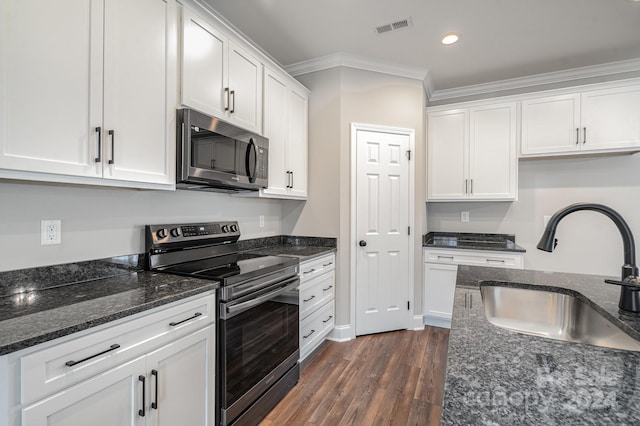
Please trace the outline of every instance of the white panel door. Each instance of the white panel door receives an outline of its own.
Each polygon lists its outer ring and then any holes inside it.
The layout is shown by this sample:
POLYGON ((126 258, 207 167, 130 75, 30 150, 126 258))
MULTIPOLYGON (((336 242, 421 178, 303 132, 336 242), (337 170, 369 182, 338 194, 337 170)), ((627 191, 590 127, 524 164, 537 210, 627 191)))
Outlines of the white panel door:
POLYGON ((582 137, 582 151, 609 149, 615 149, 640 146, 640 85, 584 92, 582 96, 582 129, 584 133, 582 137))
POLYGON ((229 62, 228 66, 229 112, 228 119, 245 129, 262 134, 262 84, 263 74, 262 65, 258 59, 254 57, 231 41, 230 40, 228 54, 229 62))
POLYGON ((306 94, 300 94, 293 90, 289 90, 289 106, 288 110, 289 114, 288 153, 288 168, 291 172, 291 186, 290 191, 291 195, 303 197, 307 197, 307 179, 308 171, 307 148, 307 137, 308 103, 306 94))
POLYGON ((459 109, 428 114, 428 131, 427 200, 451 200, 467 198, 468 166, 468 114, 466 109, 459 109))
POLYGON ((225 36, 187 8, 183 8, 182 68, 182 104, 207 114, 217 117, 223 117, 225 113, 226 96, 225 91, 226 74, 225 65, 227 61, 225 57, 227 41, 225 36))
POLYGON ((22 426, 140 426, 145 425, 145 417, 141 416, 139 410, 145 409, 142 399, 143 389, 145 382, 139 379, 145 370, 145 358, 139 358, 135 360, 115 368, 58 393, 39 402, 29 405, 22 410, 22 426))
POLYGON ((470 179, 468 193, 470 199, 515 199, 516 195, 517 144, 516 133, 516 103, 512 102, 481 107, 470 108, 469 175, 470 179))
POLYGON ((409 324, 409 238, 408 234, 409 218, 409 162, 407 154, 410 139, 408 135, 358 130, 356 134, 357 169, 356 174, 356 229, 358 242, 356 261, 356 335, 360 335, 407 328, 409 324))
POLYGON ((170 183, 174 176, 169 174, 169 147, 167 99, 168 93, 168 41, 167 32, 168 24, 175 15, 175 3, 171 0, 110 0, 105 3, 104 116, 106 158, 104 178, 159 183, 170 183))
POLYGON ((522 105, 521 156, 579 151, 580 147, 580 94, 569 94, 523 100, 522 105))
POLYGON ((102 74, 103 0, 0 0, 0 168, 81 176, 102 176, 102 165, 96 162, 99 132, 102 119, 102 74))
POLYGON ((289 185, 286 153, 287 151, 288 125, 287 106, 288 88, 282 76, 265 67, 264 84, 264 136, 269 139, 268 176, 268 181, 269 191, 286 194, 289 185))
POLYGON ((148 404, 149 408, 149 421, 160 426, 191 425, 213 426, 215 421, 214 416, 215 401, 214 396, 214 326, 212 325, 155 351, 147 356, 147 369, 149 388, 148 404))

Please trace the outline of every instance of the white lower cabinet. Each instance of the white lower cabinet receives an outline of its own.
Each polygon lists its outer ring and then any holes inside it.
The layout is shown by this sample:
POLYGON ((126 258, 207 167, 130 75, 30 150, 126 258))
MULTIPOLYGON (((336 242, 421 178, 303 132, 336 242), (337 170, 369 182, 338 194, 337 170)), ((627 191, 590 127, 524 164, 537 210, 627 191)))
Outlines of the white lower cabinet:
POLYGON ((9 357, 9 377, 13 378, 17 385, 7 384, 16 393, 8 396, 16 415, 10 426, 83 426, 88 424, 100 426, 153 425, 171 426, 180 424, 213 426, 215 422, 214 378, 215 366, 215 295, 210 295, 175 304, 168 308, 159 308, 130 321, 122 320, 113 326, 56 344, 47 343, 45 348, 34 347, 9 357), (138 335, 138 340, 131 340, 132 335, 138 335))
POLYGON ((332 254, 300 263, 300 285, 299 290, 300 322, 300 362, 304 359, 324 341, 335 325, 335 255, 332 254))
POLYGON ((423 298, 424 314, 424 323, 428 325, 450 328, 457 275, 458 265, 467 265, 519 269, 524 269, 524 254, 490 251, 430 249, 424 248, 423 254, 424 269, 423 273, 424 285, 423 298))

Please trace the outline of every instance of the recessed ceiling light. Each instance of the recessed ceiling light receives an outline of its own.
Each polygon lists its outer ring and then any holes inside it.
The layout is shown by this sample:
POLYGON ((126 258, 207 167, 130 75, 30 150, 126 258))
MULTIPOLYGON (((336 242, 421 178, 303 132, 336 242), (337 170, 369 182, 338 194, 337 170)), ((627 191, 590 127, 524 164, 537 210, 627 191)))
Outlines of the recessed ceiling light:
POLYGON ((454 33, 450 33, 446 35, 441 39, 442 44, 449 45, 456 43, 459 39, 460 38, 458 34, 454 33))

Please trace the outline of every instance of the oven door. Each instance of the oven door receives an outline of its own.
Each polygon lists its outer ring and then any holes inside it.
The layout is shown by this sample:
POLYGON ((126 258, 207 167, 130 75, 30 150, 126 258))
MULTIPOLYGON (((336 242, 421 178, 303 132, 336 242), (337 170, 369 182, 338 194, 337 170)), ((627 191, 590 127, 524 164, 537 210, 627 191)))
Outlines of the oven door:
POLYGON ((298 294, 299 278, 295 276, 258 292, 232 301, 218 304, 220 310, 218 327, 219 363, 218 371, 220 387, 219 396, 222 424, 226 425, 231 423, 265 393, 275 383, 297 364, 299 356, 299 317, 298 294))

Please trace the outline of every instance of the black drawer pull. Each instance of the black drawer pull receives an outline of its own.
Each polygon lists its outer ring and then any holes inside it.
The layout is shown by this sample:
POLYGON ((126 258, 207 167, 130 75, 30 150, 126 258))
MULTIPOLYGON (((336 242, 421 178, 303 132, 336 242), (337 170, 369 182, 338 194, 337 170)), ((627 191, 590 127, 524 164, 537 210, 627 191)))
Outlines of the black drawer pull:
POLYGON ((333 288, 332 284, 331 286, 327 287, 328 288, 323 288, 323 291, 327 291, 333 288))
POLYGON ((202 315, 202 313, 198 312, 196 312, 193 316, 178 322, 171 322, 169 325, 173 327, 196 318, 202 315))
POLYGON ((333 317, 334 316, 329 316, 327 320, 323 320, 323 323, 326 323, 330 321, 333 317))
POLYGON ((333 262, 328 262, 330 263, 323 264, 323 267, 327 267, 333 264, 333 262))
POLYGON ((310 333, 307 335, 302 337, 305 339, 306 339, 311 336, 311 335, 315 333, 315 330, 312 329, 310 333))
POLYGON ((315 272, 315 268, 313 269, 312 269, 308 271, 304 271, 303 274, 305 274, 305 275, 310 273, 315 272))
POLYGON ((155 402, 151 402, 151 408, 158 410, 158 382, 159 380, 158 371, 154 369, 152 369, 151 374, 156 377, 155 378, 155 402))
POLYGON ((146 379, 144 375, 139 375, 139 381, 142 382, 142 403, 141 407, 142 407, 138 412, 139 416, 144 417, 145 417, 145 403, 146 399, 145 394, 145 390, 146 386, 145 385, 145 381, 146 379))
POLYGON ((313 295, 308 299, 304 299, 303 302, 305 302, 305 303, 310 301, 315 298, 315 295, 313 295))
POLYGON ((99 356, 117 349, 121 347, 120 346, 119 344, 114 344, 110 346, 110 348, 106 350, 90 356, 81 360, 77 361, 70 360, 65 363, 66 366, 71 367, 99 356))

